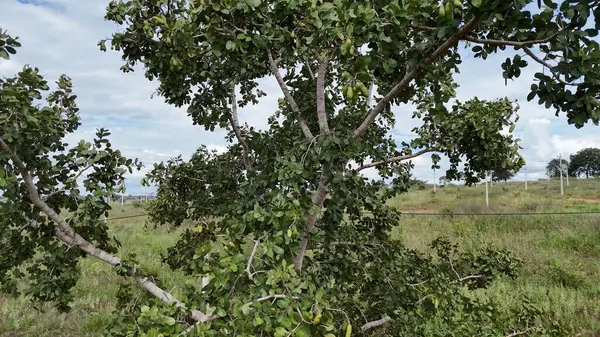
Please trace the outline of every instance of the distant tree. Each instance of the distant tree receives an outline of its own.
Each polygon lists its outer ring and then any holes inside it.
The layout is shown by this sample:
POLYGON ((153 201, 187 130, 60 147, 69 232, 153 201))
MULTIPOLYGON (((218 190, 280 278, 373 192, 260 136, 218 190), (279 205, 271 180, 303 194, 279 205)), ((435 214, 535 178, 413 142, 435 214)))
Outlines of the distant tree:
POLYGON ((416 188, 420 190, 421 190, 425 189, 426 185, 426 181, 414 178, 410 178, 408 182, 408 188, 416 188))
POLYGON ((600 148, 586 148, 579 151, 575 154, 570 156, 569 172, 574 176, 578 177, 584 174, 586 178, 598 176, 600 175, 600 148))
POLYGON ((500 167, 495 169, 491 172, 492 174, 492 180, 495 182, 503 181, 505 182, 515 176, 517 172, 513 169, 507 168, 502 168, 500 167))
MULTIPOLYGON (((561 165, 560 164, 561 162, 559 158, 555 158, 548 162, 548 163, 546 167, 546 175, 550 178, 556 178, 560 177, 560 169, 561 165)), ((566 175, 566 170, 569 166, 569 161, 565 159, 562 159, 562 163, 563 175, 566 175)))
POLYGON ((443 186, 444 186, 450 181, 444 176, 443 176, 439 178, 439 184, 443 186))

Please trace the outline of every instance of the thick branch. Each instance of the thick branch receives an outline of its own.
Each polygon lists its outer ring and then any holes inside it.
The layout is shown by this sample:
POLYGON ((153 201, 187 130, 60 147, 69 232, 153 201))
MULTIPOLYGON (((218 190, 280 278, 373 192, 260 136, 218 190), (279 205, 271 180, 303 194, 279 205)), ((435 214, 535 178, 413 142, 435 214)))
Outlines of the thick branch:
POLYGON ((233 129, 235 135, 239 142, 242 147, 244 164, 246 170, 250 171, 252 167, 249 156, 249 147, 247 142, 245 138, 242 134, 240 129, 237 110, 237 102, 235 92, 235 84, 232 85, 231 102, 231 112, 229 115, 229 119, 233 129))
POLYGON ((391 321, 393 319, 386 315, 387 316, 382 317, 381 319, 369 322, 365 324, 361 327, 361 332, 364 333, 373 328, 381 326, 386 324, 391 321))
MULTIPOLYGON (((9 146, 0 137, 0 149, 11 156, 13 163, 17 166, 27 188, 31 202, 51 219, 55 224, 55 232, 58 239, 71 246, 79 249, 85 253, 113 266, 118 266, 122 263, 118 257, 107 252, 95 246, 75 232, 72 227, 43 200, 41 199, 32 177, 29 171, 19 156, 11 150, 9 146)), ((180 301, 170 294, 159 287, 147 278, 138 276, 133 273, 133 276, 141 287, 162 301, 168 304, 174 304, 179 307, 185 308, 185 304, 180 301)), ((192 310, 192 318, 198 321, 205 321, 209 317, 197 310, 192 310)))
POLYGON ((286 99, 292 110, 297 116, 300 126, 303 132, 307 139, 312 140, 314 137, 307 124, 305 120, 301 117, 300 111, 296 102, 292 96, 290 92, 279 71, 277 63, 274 59, 270 51, 268 51, 268 58, 270 67, 286 99))
POLYGON ((307 249, 311 231, 315 226, 328 191, 327 182, 327 173, 325 167, 321 174, 320 180, 317 188, 314 192, 312 198, 312 202, 319 210, 309 213, 307 218, 307 222, 302 234, 302 238, 300 243, 300 247, 294 260, 295 268, 298 272, 302 270, 303 259, 307 249))
POLYGON ((327 136, 330 135, 326 111, 325 100, 325 77, 328 65, 328 60, 325 58, 320 58, 316 82, 316 99, 317 113, 319 128, 321 133, 327 136))
POLYGON ((383 112, 388 103, 404 91, 423 69, 441 56, 474 28, 480 21, 483 18, 484 14, 480 14, 465 24, 456 34, 452 36, 441 45, 428 57, 424 60, 423 64, 411 69, 377 104, 368 114, 364 121, 362 123, 354 132, 354 137, 357 138, 369 128, 379 114, 383 112))
POLYGON ((427 148, 409 155, 400 156, 392 157, 379 161, 366 164, 356 169, 359 171, 373 167, 375 167, 395 162, 403 161, 417 157, 426 153, 436 151, 436 148, 427 148))

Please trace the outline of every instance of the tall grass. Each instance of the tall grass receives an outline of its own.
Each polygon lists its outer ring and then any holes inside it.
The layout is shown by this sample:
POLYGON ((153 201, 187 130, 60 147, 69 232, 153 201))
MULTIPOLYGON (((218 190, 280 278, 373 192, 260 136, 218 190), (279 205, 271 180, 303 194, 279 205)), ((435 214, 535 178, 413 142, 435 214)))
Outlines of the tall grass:
MULTIPOLYGON (((444 187, 437 190, 412 191, 391 201, 392 205, 404 211, 445 212, 446 216, 404 215, 393 234, 402 237, 408 246, 426 252, 431 241, 441 235, 445 235, 465 249, 471 249, 487 244, 508 248, 525 262, 521 276, 515 280, 501 279, 478 295, 495 298, 506 307, 514 306, 525 296, 529 296, 538 305, 554 312, 558 318, 573 325, 584 335, 600 335, 600 223, 600 215, 468 216, 457 215, 461 213, 551 212, 600 211, 600 201, 590 200, 600 198, 600 181, 571 179, 570 186, 565 187, 565 196, 560 197, 559 181, 530 182, 526 192, 522 183, 499 183, 490 188, 490 208, 486 207, 484 187, 444 187)), ((68 314, 59 314, 48 305, 40 312, 35 310, 26 298, 0 297, 0 336, 102 336, 108 325, 114 308, 117 285, 121 280, 110 267, 94 259, 86 258, 81 261, 82 278, 76 286, 73 310, 68 314)), ((170 271, 160 260, 160 254, 176 241, 182 229, 171 231, 165 228, 144 228, 145 217, 111 221, 111 233, 124 243, 119 254, 135 253, 144 270, 162 275, 162 281, 170 287, 175 287, 185 278, 179 273, 170 271)), ((111 218, 139 214, 142 210, 128 205, 122 210, 116 204, 111 218)))

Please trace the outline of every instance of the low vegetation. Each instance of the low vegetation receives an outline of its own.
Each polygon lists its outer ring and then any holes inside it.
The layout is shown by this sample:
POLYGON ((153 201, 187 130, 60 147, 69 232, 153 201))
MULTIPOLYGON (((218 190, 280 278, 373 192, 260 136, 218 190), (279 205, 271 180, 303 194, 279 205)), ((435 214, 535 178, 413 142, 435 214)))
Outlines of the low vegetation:
MULTIPOLYGON (((482 296, 495 299, 507 308, 519 305, 525 296, 529 297, 533 306, 538 306, 554 313, 558 319, 572 325, 580 336, 592 336, 600 332, 600 286, 597 281, 600 277, 600 214, 512 216, 465 216, 453 215, 441 216, 407 215, 402 216, 402 225, 394 229, 395 235, 402 236, 409 247, 424 251, 430 251, 429 244, 440 235, 447 235, 451 241, 473 248, 490 243, 510 250, 523 260, 521 274, 514 280, 503 278, 496 280, 490 288, 482 291, 482 296)), ((497 183, 490 191, 490 210, 485 207, 483 187, 448 186, 440 189, 434 194, 430 188, 420 191, 416 189, 392 201, 407 213, 424 212, 446 212, 450 214, 494 212, 551 212, 600 211, 600 180, 571 180, 564 199, 559 197, 558 181, 545 181, 529 182, 526 192, 523 183, 497 183)), ((109 329, 116 302, 117 283, 122 280, 108 266, 92 258, 83 258, 81 262, 82 277, 75 288, 75 301, 69 314, 60 314, 48 304, 37 311, 24 297, 16 298, 0 297, 0 336, 102 336, 109 329)), ((146 227, 144 217, 111 221, 110 230, 123 244, 119 255, 135 252, 143 269, 162 274, 167 289, 177 288, 186 278, 179 272, 174 272, 156 258, 176 242, 183 229, 194 227, 190 222, 173 231, 165 228, 146 227)), ((128 204, 122 212, 117 204, 109 216, 121 217, 139 214, 141 209, 128 204)))

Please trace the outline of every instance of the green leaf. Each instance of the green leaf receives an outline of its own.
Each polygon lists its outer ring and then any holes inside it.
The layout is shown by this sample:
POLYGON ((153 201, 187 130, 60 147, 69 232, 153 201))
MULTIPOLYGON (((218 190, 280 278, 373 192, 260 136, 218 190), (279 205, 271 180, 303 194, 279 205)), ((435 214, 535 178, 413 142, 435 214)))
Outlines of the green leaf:
POLYGON ((250 7, 255 8, 259 6, 260 6, 260 5, 262 1, 260 0, 245 0, 245 1, 250 7))
POLYGON ((170 326, 174 325, 176 322, 176 320, 172 317, 163 317, 162 322, 162 324, 170 326))
POLYGON ((226 49, 229 50, 234 50, 236 47, 236 45, 234 41, 228 40, 230 41, 227 41, 226 45, 226 49))
POLYGON ((245 304, 240 308, 242 312, 245 316, 247 316, 249 315, 251 311, 251 307, 249 306, 252 304, 245 304))
POLYGON ((479 9, 482 4, 482 0, 471 0, 471 4, 475 7, 479 9))

